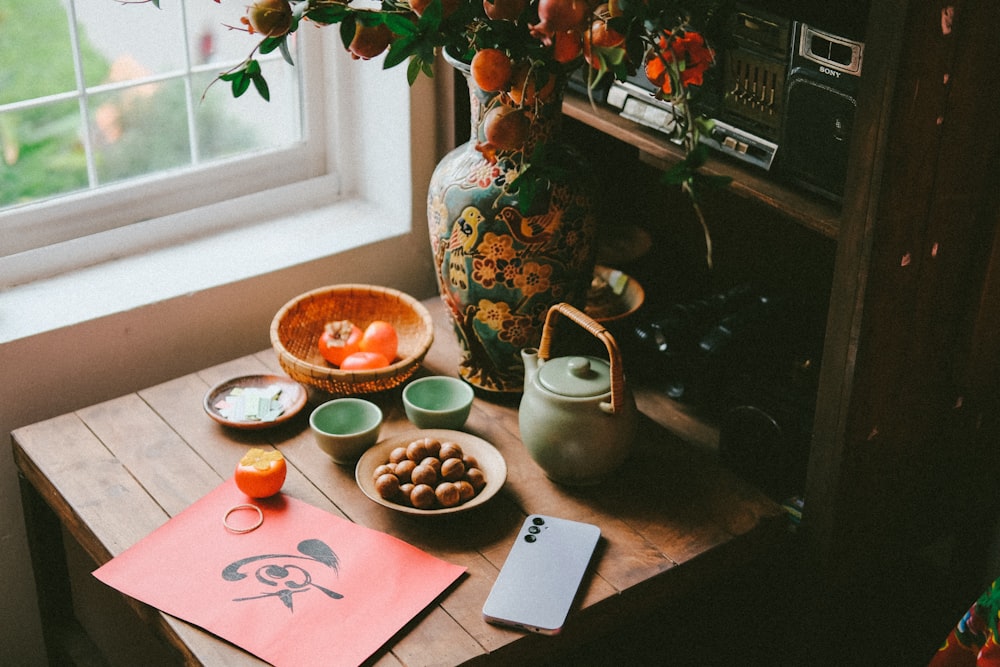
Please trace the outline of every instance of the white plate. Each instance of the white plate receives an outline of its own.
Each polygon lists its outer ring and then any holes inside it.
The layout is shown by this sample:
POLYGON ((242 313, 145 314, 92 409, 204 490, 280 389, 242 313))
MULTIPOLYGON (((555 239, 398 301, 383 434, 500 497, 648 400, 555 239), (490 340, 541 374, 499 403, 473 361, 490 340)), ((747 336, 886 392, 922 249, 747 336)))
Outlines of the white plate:
POLYGON ((464 432, 444 429, 425 429, 411 431, 381 440, 362 455, 356 466, 355 476, 359 488, 373 501, 388 508, 407 514, 431 516, 449 514, 470 510, 483 504, 495 495, 505 483, 507 472, 506 463, 499 451, 485 440, 464 432), (393 449, 424 437, 435 438, 442 442, 452 441, 460 445, 464 453, 475 457, 486 479, 486 485, 474 498, 456 507, 433 509, 420 509, 396 503, 383 499, 375 489, 373 475, 375 468, 387 462, 393 449))

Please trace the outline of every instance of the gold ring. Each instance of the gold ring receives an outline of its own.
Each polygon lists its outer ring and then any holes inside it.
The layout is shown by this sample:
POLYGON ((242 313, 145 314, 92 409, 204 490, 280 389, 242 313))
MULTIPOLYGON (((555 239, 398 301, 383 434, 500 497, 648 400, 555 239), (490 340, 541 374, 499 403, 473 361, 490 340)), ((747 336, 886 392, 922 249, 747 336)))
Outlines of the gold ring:
POLYGON ((229 509, 223 517, 223 524, 226 529, 234 533, 247 533, 256 529, 262 525, 264 519, 262 510, 258 506, 251 504, 239 504, 229 509), (258 519, 256 523, 249 527, 243 528, 236 528, 229 525, 227 520, 232 513, 242 509, 252 509, 256 511, 258 515, 258 519))

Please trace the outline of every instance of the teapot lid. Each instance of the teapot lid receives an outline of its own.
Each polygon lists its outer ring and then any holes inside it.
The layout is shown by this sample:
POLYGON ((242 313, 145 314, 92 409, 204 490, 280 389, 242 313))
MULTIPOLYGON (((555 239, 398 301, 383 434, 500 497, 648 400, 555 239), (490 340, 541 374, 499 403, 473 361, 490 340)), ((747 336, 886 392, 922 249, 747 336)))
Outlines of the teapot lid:
POLYGON ((610 365, 602 359, 585 356, 567 356, 548 360, 538 371, 538 381, 546 389, 558 395, 578 398, 599 396, 607 393, 611 390, 610 365))

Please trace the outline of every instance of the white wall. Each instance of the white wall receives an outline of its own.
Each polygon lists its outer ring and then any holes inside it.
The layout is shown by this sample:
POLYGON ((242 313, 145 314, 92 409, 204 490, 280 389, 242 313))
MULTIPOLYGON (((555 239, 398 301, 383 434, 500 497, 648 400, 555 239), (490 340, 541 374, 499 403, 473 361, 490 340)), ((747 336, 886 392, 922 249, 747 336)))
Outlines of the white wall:
MULTIPOLYGON (((273 314, 292 297, 315 287, 342 282, 365 282, 395 287, 423 299, 435 294, 426 226, 425 201, 426 185, 439 152, 433 86, 418 87, 410 100, 412 136, 408 127, 395 127, 403 107, 392 110, 393 124, 378 123, 366 130, 389 136, 390 144, 401 147, 396 160, 406 160, 409 146, 412 169, 411 209, 411 224, 388 238, 348 251, 298 262, 291 258, 286 265, 211 284, 69 324, 13 338, 0 336, 0 433, 4 439, 16 428, 182 375, 197 369, 269 347, 268 332, 273 314)), ((0 569, 4 573, 0 609, 0 665, 42 665, 45 660, 16 472, 9 445, 0 449, 0 569)), ((5 324, 50 318, 53 299, 41 289, 37 300, 31 288, 0 294, 0 334, 5 324)), ((82 298, 99 305, 108 302, 91 283, 63 279, 63 297, 76 303, 82 298)), ((200 272, 213 258, 204 254, 176 260, 176 276, 200 272)), ((129 292, 129 277, 120 275, 103 283, 110 295, 129 292)), ((378 183, 359 183, 357 191, 393 188, 390 175, 381 174, 378 183)), ((256 253, 247 253, 244 263, 253 268, 256 253)))

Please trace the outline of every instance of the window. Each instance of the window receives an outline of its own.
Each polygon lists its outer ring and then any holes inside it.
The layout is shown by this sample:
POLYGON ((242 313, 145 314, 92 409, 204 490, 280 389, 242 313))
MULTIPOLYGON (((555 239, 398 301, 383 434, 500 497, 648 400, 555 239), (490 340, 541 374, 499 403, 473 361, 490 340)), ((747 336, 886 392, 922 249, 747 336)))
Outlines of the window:
POLYGON ((226 82, 210 83, 220 73, 243 61, 256 39, 222 24, 238 22, 246 2, 226 0, 221 6, 209 0, 161 0, 161 10, 150 4, 125 4, 112 0, 0 0, 0 122, 0 258, 18 254, 201 206, 324 175, 327 170, 323 100, 307 99, 302 90, 306 71, 319 62, 318 39, 299 39, 295 67, 288 66, 277 52, 260 58, 271 90, 271 102, 262 101, 253 90, 234 100, 226 82))

